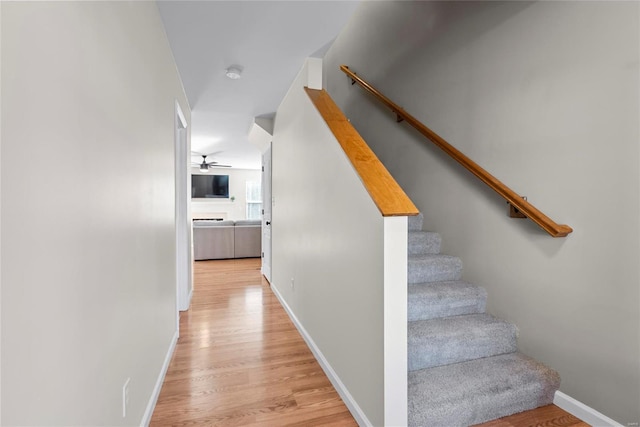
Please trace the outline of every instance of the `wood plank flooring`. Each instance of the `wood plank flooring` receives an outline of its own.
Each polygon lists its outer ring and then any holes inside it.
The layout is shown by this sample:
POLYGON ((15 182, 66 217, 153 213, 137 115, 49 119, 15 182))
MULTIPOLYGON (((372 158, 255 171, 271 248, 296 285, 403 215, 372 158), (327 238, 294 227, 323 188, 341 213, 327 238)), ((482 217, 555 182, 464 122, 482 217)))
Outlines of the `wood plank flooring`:
MULTIPOLYGON (((201 261, 195 263, 194 272, 195 289, 191 309, 180 316, 180 338, 166 376, 150 425, 157 426, 357 426, 355 421, 322 370, 260 273, 260 258, 243 260, 201 261)), ((554 405, 544 407, 485 423, 478 427, 523 427, 527 426, 584 427, 588 425, 554 405)))
POLYGON ((150 426, 295 426, 358 426, 260 273, 260 259, 233 260, 196 262, 194 269, 194 294, 190 310, 180 314, 180 337, 163 385, 150 426))
POLYGON ((589 427, 589 425, 555 405, 549 405, 533 410, 524 412, 499 419, 475 426, 476 427, 589 427))

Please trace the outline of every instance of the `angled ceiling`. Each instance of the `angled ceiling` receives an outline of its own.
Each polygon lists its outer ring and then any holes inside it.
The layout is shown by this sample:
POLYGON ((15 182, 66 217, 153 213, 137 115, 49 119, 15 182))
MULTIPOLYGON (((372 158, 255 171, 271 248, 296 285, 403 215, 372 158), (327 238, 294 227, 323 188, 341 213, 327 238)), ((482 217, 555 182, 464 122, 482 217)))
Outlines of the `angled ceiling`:
MULTIPOLYGON (((192 111, 192 150, 203 154, 218 153, 207 159, 245 169, 259 169, 261 162, 260 152, 247 139, 254 117, 272 117, 306 57, 323 55, 350 17, 358 3, 357 1, 159 1, 158 5, 192 111), (225 70, 232 65, 240 65, 243 69, 241 78, 233 81, 225 76, 225 70)), ((195 156, 194 161, 203 160, 195 156)))

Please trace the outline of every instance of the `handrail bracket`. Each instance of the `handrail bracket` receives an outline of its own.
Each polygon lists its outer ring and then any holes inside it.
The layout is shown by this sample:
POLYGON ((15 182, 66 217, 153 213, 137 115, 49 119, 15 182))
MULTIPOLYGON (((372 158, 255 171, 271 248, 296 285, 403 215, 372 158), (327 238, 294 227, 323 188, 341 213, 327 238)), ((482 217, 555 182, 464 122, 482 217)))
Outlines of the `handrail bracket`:
MULTIPOLYGON (((509 206, 509 217, 512 218, 518 218, 522 219, 522 218, 526 219, 528 217, 523 213, 515 206, 510 202, 508 200, 507 203, 509 206)), ((523 200, 527 200, 527 196, 522 196, 523 200)))

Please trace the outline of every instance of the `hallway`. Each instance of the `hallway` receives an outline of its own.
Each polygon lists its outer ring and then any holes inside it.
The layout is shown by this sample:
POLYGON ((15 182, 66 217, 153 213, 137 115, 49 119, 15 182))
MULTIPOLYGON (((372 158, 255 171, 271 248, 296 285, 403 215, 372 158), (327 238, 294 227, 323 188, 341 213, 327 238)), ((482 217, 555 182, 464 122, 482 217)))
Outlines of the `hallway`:
POLYGON ((339 396, 327 378, 260 273, 260 259, 219 260, 195 262, 194 273, 194 294, 190 310, 180 314, 180 337, 152 418, 151 426, 210 426, 214 425, 281 426, 289 425, 320 426, 353 426, 357 425, 339 396))

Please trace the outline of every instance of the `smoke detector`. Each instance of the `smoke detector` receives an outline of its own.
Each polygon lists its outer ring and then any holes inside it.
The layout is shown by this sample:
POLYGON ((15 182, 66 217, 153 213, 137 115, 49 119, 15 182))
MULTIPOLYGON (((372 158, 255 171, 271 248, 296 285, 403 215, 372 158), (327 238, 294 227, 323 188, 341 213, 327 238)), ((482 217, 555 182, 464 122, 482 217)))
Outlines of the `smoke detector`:
POLYGON ((226 69, 225 75, 229 78, 235 80, 240 78, 241 76, 242 71, 242 67, 237 65, 232 65, 226 69))

